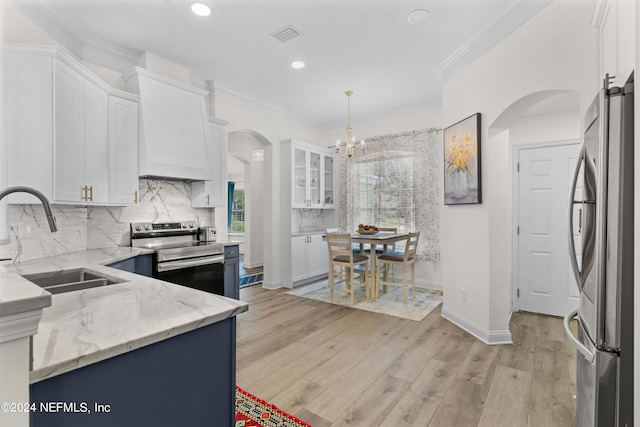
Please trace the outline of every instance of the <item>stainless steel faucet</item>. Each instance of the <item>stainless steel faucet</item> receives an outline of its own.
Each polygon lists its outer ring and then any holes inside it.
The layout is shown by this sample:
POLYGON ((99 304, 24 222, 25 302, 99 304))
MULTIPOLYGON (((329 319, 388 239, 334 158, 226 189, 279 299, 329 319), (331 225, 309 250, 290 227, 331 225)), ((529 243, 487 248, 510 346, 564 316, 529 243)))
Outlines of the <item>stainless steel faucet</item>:
POLYGON ((39 191, 29 187, 19 186, 15 186, 13 187, 9 187, 1 191, 0 192, 0 201, 9 194, 16 192, 22 192, 31 194, 37 197, 42 203, 51 232, 54 233, 58 231, 58 230, 55 218, 53 215, 50 204, 46 196, 39 191))

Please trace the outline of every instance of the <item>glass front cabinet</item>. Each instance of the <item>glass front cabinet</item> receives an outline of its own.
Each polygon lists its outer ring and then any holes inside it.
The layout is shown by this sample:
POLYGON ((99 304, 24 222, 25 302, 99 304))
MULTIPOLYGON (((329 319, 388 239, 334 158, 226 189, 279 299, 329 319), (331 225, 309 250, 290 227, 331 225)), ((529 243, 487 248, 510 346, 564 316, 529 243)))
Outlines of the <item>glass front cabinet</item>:
POLYGON ((303 146, 296 143, 291 143, 292 177, 292 208, 315 208, 319 209, 334 208, 335 204, 334 199, 334 172, 335 174, 334 157, 332 154, 324 153, 307 146, 303 146))

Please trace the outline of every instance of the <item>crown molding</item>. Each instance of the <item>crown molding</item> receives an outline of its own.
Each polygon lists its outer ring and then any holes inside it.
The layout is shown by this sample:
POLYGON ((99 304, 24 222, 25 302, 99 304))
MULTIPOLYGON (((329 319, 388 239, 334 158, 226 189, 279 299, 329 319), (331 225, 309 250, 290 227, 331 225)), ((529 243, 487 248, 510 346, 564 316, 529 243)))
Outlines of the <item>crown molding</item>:
POLYGON ((55 11, 50 0, 7 0, 39 27, 57 41, 79 59, 83 60, 121 72, 125 72, 138 63, 141 51, 121 47, 90 37, 76 25, 62 15, 55 11))
POLYGON ((510 2, 509 6, 488 25, 484 25, 479 27, 478 31, 463 43, 450 55, 437 65, 436 69, 441 72, 445 81, 452 77, 490 49, 493 46, 512 32, 526 21, 525 14, 520 13, 526 9, 533 9, 536 13, 540 11, 550 4, 553 0, 515 0, 510 2))
POLYGON ((594 0, 594 7, 591 21, 590 25, 597 28, 601 28, 604 19, 606 15, 606 11, 607 11, 610 4, 609 0, 594 0))

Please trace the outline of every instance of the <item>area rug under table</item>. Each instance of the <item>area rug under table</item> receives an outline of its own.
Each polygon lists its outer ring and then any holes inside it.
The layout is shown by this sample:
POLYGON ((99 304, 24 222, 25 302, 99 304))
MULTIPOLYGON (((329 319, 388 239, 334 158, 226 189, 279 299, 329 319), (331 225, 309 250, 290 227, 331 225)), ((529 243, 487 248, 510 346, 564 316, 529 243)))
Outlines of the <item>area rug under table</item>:
MULTIPOLYGON (((407 304, 404 305, 402 289, 397 287, 389 287, 386 294, 380 290, 378 300, 366 300, 365 288, 357 287, 355 292, 353 308, 402 318, 417 321, 424 319, 428 314, 442 303, 442 291, 416 287, 416 298, 410 288, 407 293, 407 304)), ((288 294, 321 301, 329 302, 329 287, 326 279, 290 290, 288 294)), ((350 306, 350 295, 334 289, 333 303, 345 306, 350 306)), ((344 286, 343 282, 337 286, 344 286)))
POLYGON ((237 386, 236 387, 236 427, 252 427, 256 426, 267 427, 310 427, 312 426, 287 413, 263 400, 256 397, 237 386))

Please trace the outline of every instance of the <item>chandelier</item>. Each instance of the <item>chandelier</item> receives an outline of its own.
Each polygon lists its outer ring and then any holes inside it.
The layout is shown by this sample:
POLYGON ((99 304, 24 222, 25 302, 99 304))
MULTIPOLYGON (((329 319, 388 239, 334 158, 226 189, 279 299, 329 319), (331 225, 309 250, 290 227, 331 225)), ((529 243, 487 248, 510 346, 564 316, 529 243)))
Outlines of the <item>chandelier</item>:
POLYGON ((344 140, 338 140, 335 149, 339 157, 352 157, 356 152, 358 148, 364 149, 364 140, 357 142, 353 136, 352 130, 350 124, 350 96, 354 93, 349 90, 344 92, 348 98, 348 120, 346 130, 346 135, 344 140))

